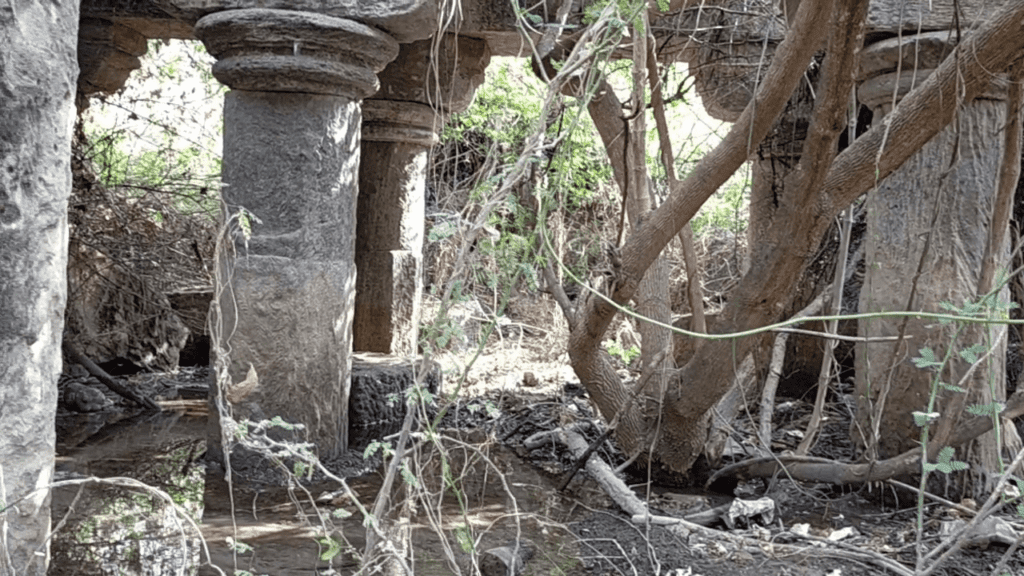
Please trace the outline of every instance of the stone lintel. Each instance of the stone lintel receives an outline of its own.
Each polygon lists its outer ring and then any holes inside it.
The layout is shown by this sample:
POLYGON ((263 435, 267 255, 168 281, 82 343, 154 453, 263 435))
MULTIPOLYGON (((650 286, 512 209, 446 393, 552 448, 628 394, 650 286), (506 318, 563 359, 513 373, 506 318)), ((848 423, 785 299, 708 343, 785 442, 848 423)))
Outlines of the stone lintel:
POLYGON ((873 0, 869 6, 867 18, 867 32, 895 34, 900 31, 915 33, 921 31, 949 30, 958 24, 965 29, 984 21, 993 12, 996 3, 989 0, 873 0))
POLYGON ((215 13, 201 19, 196 26, 196 34, 218 60, 213 67, 213 76, 233 89, 274 92, 295 92, 336 95, 358 100, 377 92, 378 84, 375 74, 398 54, 398 44, 394 39, 376 29, 353 21, 315 13, 273 9, 242 9, 215 13))
POLYGON ((122 24, 101 19, 83 18, 80 23, 78 42, 78 60, 80 71, 78 79, 78 90, 85 95, 100 92, 111 94, 122 88, 131 72, 141 67, 140 57, 147 52, 147 40, 142 34, 122 24))
MULTIPOLYGON (((873 44, 864 49, 860 64, 858 94, 859 100, 877 114, 885 115, 892 110, 894 92, 897 103, 914 88, 922 84, 929 75, 952 53, 955 47, 955 33, 945 30, 887 39, 873 44)), ((1006 96, 1007 82, 1005 74, 1000 74, 977 99, 1004 100, 1006 96)))

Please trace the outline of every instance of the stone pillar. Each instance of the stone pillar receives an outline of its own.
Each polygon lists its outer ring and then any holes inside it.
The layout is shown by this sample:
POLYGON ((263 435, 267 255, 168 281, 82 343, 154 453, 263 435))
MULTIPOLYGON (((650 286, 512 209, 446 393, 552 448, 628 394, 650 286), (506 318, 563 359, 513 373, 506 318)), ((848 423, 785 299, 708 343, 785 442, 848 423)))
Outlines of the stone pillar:
MULTIPOLYGON (((957 119, 868 194, 866 202, 865 276, 860 299, 860 312, 906 311, 913 287, 912 310, 942 312, 942 302, 958 307, 975 300, 1002 155, 1005 108, 1005 84, 960 107, 957 119), (930 244, 922 264, 922 252, 930 244), (937 208, 939 218, 931 224, 937 208)), ((927 409, 932 373, 911 364, 925 346, 932 348, 941 359, 952 337, 949 327, 934 321, 910 318, 905 326, 907 338, 894 353, 894 341, 856 345, 858 420, 853 431, 855 439, 872 430, 871 411, 884 401, 885 409, 879 422, 881 457, 889 457, 918 446, 921 430, 913 422, 911 411, 927 409)), ((892 105, 926 78, 951 51, 947 30, 884 40, 864 49, 858 98, 873 111, 874 123, 884 122, 884 115, 892 111, 892 105), (897 76, 897 64, 902 57, 902 69, 897 76)), ((1005 339, 981 371, 987 377, 970 391, 968 404, 977 403, 990 386, 1004 391, 1005 339)), ((903 318, 860 320, 860 337, 896 337, 903 318)), ((962 333, 955 346, 961 348, 996 337, 998 330, 972 329, 962 333)), ((945 382, 955 383, 968 367, 955 357, 951 369, 942 376, 945 382)), ((944 392, 937 409, 942 412, 952 396, 944 392)), ((1005 245, 1001 267, 1005 268, 1009 252, 1005 245)))
POLYGON ((416 354, 422 285, 423 234, 425 211, 425 181, 429 149, 438 140, 433 126, 440 121, 429 106, 412 102, 381 100, 368 100, 364 107, 362 158, 359 183, 360 189, 355 258, 358 271, 356 289, 353 334, 355 350, 408 356, 416 354))
MULTIPOLYGON (((220 318, 214 318, 220 348, 229 354, 231 383, 226 395, 235 419, 259 421, 279 417, 288 422, 305 425, 304 438, 317 444, 321 456, 334 456, 346 448, 353 301, 355 297, 355 216, 360 143, 360 100, 378 90, 376 73, 398 53, 397 41, 377 29, 343 18, 286 10, 244 9, 213 13, 197 22, 196 34, 219 61, 213 66, 213 76, 233 89, 226 95, 222 192, 228 218, 244 215, 232 225, 234 243, 223 256, 221 271, 225 289, 219 297, 220 318), (239 386, 252 366, 259 378, 256 386, 239 386)), ((220 458, 219 429, 211 434, 212 456, 220 458)))
POLYGON ((435 143, 446 114, 466 110, 483 78, 490 55, 485 41, 448 35, 439 42, 425 40, 402 45, 398 57, 380 75, 381 87, 378 93, 364 103, 363 140, 356 247, 357 282, 353 332, 355 350, 400 355, 416 355, 421 301, 426 168, 429 150, 435 143))
POLYGON ((61 341, 66 298, 67 230, 67 201, 71 188, 71 135, 75 115, 76 47, 79 19, 79 2, 40 3, 30 0, 13 0, 0 9, 0 232, 0 502, 11 507, 0 517, 0 573, 37 576, 46 575, 49 553, 50 509, 49 485, 53 475, 58 376, 61 370, 61 341))

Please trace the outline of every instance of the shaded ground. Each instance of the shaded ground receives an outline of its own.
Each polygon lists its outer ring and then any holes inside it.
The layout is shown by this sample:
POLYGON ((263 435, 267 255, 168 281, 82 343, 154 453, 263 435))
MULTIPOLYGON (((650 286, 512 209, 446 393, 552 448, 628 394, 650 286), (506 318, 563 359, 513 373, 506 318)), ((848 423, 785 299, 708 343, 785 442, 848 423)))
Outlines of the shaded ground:
MULTIPOLYGON (((412 460, 418 488, 396 495, 414 495, 415 509, 393 509, 390 516, 410 520, 415 574, 471 574, 489 558, 485 551, 518 542, 535 550, 523 574, 548 575, 814 575, 886 573, 878 564, 843 556, 850 550, 869 552, 913 566, 915 506, 906 497, 895 506, 890 488, 840 490, 827 485, 800 485, 784 479, 739 485, 737 495, 748 500, 768 496, 777 504, 777 517, 765 525, 723 530, 723 534, 748 537, 748 547, 724 537, 694 532, 684 536, 657 525, 636 525, 581 471, 562 494, 554 488, 572 460, 559 444, 545 444, 530 451, 522 443, 533 434, 594 418, 581 387, 539 367, 521 364, 503 377, 476 378, 468 388, 481 393, 452 402, 442 422, 444 441, 420 444, 412 460), (856 530, 838 544, 813 543, 789 530, 796 524, 807 524, 810 536, 824 539, 845 528, 856 530), (533 371, 539 383, 524 386, 523 372, 533 371), (877 496, 881 489, 891 497, 882 505, 877 496)), ((230 494, 221 476, 207 473, 205 479, 202 529, 215 565, 229 575, 235 568, 257 574, 352 574, 357 567, 351 552, 361 552, 365 544, 364 522, 353 501, 341 494, 337 483, 318 481, 283 487, 237 488, 230 494), (237 552, 228 546, 229 539, 249 546, 237 552), (329 534, 342 548, 333 551, 324 536, 329 534)), ((202 467, 201 448, 206 431, 204 418, 177 413, 134 416, 112 409, 88 416, 60 413, 58 477, 134 475, 166 488, 152 475, 169 454, 188 454, 174 461, 184 470, 202 467)), ((729 501, 733 496, 652 485, 649 494, 640 477, 626 478, 657 515, 682 516, 710 509, 729 501)), ((353 453, 329 464, 333 472, 346 477, 359 502, 370 507, 381 486, 382 470, 377 462, 353 453)), ((969 549, 953 557, 939 574, 988 574, 1007 548, 995 543, 986 550, 969 549)), ((819 455, 846 457, 844 406, 831 403, 819 455)), ((791 400, 777 412, 776 441, 782 449, 806 421, 809 405, 791 400)), ((203 374, 185 370, 177 375, 139 375, 134 379, 149 392, 193 389, 203 374)), ((935 545, 942 522, 954 514, 941 505, 929 504, 926 509, 926 545, 935 545)), ((73 494, 57 492, 54 501, 54 522, 61 520, 73 494)), ((54 563, 52 574, 91 574, 70 562, 54 563)), ((606 444, 597 453, 614 464, 622 461, 614 447, 606 444)), ((1018 554, 1008 565, 1009 574, 1024 574, 1024 562, 1018 554)), ((480 365, 486 370, 497 370, 506 360, 490 358, 480 365)), ((744 444, 747 424, 737 421, 736 443, 744 444)), ((599 429, 582 427, 592 441, 599 429)), ((198 574, 218 574, 209 565, 198 574)), ((55 544, 55 559, 60 557, 60 539, 55 544)), ((114 559, 129 566, 131 558, 114 559)), ((73 523, 63 529, 74 535, 73 523)))

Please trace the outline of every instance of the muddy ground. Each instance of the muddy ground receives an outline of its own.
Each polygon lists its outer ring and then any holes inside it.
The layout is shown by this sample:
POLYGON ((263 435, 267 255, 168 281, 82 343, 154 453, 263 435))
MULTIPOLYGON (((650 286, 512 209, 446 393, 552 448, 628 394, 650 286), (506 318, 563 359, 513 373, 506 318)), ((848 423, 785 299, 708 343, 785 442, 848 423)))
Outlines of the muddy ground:
MULTIPOLYGON (((518 546, 530 553, 522 575, 858 575, 900 573, 888 561, 913 574, 916 511, 912 497, 889 486, 840 486, 802 484, 782 478, 741 483, 730 493, 706 491, 700 486, 646 484, 642 469, 632 466, 622 477, 657 515, 680 517, 710 510, 736 499, 772 498, 774 517, 745 521, 730 529, 721 521, 710 524, 713 531, 682 532, 676 528, 631 522, 582 470, 563 492, 556 488, 574 459, 556 442, 529 449, 524 442, 537 433, 574 424, 592 441, 600 431, 586 396, 559 353, 539 337, 531 344, 523 337, 496 341, 462 381, 458 353, 439 358, 447 365, 446 388, 459 394, 438 401, 447 414, 439 421, 440 440, 416 442, 409 470, 416 483, 392 490, 400 505, 386 508, 387 517, 406 521, 412 542, 411 563, 415 575, 495 573, 496 548, 518 546)), ((206 466, 202 454, 207 429, 202 400, 182 402, 176 409, 159 414, 136 414, 119 398, 108 394, 111 405, 101 412, 83 416, 62 410, 58 419, 58 479, 104 476, 131 476, 161 486, 155 476, 170 454, 178 475, 191 479, 192 493, 201 495, 201 529, 210 552, 198 574, 353 574, 367 540, 359 505, 372 507, 385 475, 380 456, 368 458, 357 451, 325 464, 351 487, 350 496, 322 473, 284 487, 276 480, 228 488, 221 470, 206 466), (229 541, 245 544, 232 550, 229 541)), ((170 400, 182 391, 192 397, 207 380, 205 371, 189 369, 173 374, 144 374, 131 377, 132 383, 152 396, 170 400)), ((943 563, 936 574, 989 574, 1007 552, 1007 545, 993 541, 984 547, 970 546, 943 563)), ((849 413, 838 396, 827 411, 826 428, 815 454, 844 460, 853 453, 846 440, 849 413)), ((803 399, 781 399, 775 425, 776 450, 794 444, 811 411, 803 399)), ((55 540, 52 574, 94 574, 79 552, 65 550, 83 533, 71 520, 55 540)), ((925 507, 924 545, 934 547, 944 526, 963 513, 931 501, 925 507)), ((74 496, 72 487, 54 492, 54 525, 60 524, 74 496)), ((737 459, 750 444, 752 425, 739 421, 733 438, 737 459)), ((614 466, 624 460, 612 443, 606 443, 596 453, 614 466)), ((1002 573, 1024 575, 1024 555, 1012 554, 1002 573)), ((115 555, 109 565, 130 565, 134 559, 115 555)), ((1021 531, 1021 517, 1002 514, 1021 531)))

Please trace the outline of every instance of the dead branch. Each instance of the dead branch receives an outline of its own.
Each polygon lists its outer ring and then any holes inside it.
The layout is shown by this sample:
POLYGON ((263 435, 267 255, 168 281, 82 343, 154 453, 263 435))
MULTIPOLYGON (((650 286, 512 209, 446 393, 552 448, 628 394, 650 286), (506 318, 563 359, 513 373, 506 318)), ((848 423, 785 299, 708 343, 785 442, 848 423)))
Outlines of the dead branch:
MULTIPOLYGON (((647 62, 648 76, 651 89, 651 105, 656 123, 660 146, 662 163, 666 172, 670 193, 678 190, 680 184, 676 177, 674 165, 674 155, 670 138, 661 86, 661 77, 658 73, 653 37, 649 33, 647 62)), ((698 333, 708 333, 704 312, 699 265, 696 257, 691 224, 687 222, 678 235, 682 246, 688 291, 688 297, 692 313, 690 331, 698 333)), ((699 347, 702 343, 698 341, 694 344, 699 347)))
POLYGON ((112 377, 90 359, 76 349, 69 342, 63 341, 62 346, 63 350, 69 359, 85 368, 90 374, 96 378, 112 391, 142 407, 161 412, 161 407, 151 399, 126 387, 112 377))
MULTIPOLYGON (((834 338, 824 341, 823 356, 818 378, 816 399, 812 415, 796 453, 803 455, 808 453, 814 444, 819 432, 829 383, 831 379, 833 365, 836 364, 834 357, 834 352, 837 342, 834 338)), ((832 300, 829 314, 835 317, 839 315, 841 311, 849 247, 852 234, 852 208, 847 208, 844 212, 845 217, 843 223, 840 227, 841 239, 839 250, 839 262, 834 272, 832 300)), ((834 318, 827 323, 825 331, 829 334, 836 334, 838 330, 838 320, 834 318)))
POLYGON ((769 367, 768 375, 765 382, 760 406, 759 425, 759 437, 765 451, 771 453, 772 427, 772 421, 775 396, 782 371, 784 362, 789 333, 784 332, 776 335, 769 367))
MULTIPOLYGON (((921 449, 913 449, 897 456, 881 461, 861 463, 845 463, 822 458, 799 456, 777 456, 752 459, 728 466, 716 472, 708 481, 708 485, 722 478, 750 479, 755 478, 769 478, 779 473, 784 473, 795 480, 841 484, 854 484, 883 481, 899 476, 920 472, 921 449)), ((945 445, 932 441, 928 446, 928 458, 933 459, 944 446, 957 447, 993 429, 993 418, 989 416, 976 416, 961 424, 945 445)), ((1011 396, 999 418, 1012 419, 1024 414, 1024 392, 1018 392, 1011 396)))

